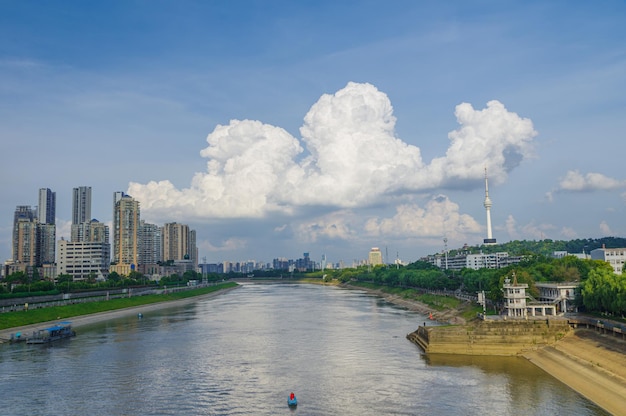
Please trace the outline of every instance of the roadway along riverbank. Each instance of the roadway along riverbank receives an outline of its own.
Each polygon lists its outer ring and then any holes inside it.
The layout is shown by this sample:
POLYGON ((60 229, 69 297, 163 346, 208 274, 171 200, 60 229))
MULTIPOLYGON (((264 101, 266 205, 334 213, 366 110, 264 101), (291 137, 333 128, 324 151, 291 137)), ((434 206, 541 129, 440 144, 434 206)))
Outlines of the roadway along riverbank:
MULTIPOLYGON (((158 310, 182 306, 197 302, 198 300, 210 298, 223 294, 238 287, 227 288, 199 296, 194 296, 177 300, 152 303, 134 307, 119 309, 87 315, 82 315, 64 319, 64 321, 70 321, 74 329, 79 327, 96 323, 106 320, 118 318, 158 310)), ((25 326, 9 328, 0 330, 0 342, 7 342, 12 334, 19 332, 26 336, 32 333, 33 331, 51 326, 58 322, 58 320, 44 322, 25 326)))

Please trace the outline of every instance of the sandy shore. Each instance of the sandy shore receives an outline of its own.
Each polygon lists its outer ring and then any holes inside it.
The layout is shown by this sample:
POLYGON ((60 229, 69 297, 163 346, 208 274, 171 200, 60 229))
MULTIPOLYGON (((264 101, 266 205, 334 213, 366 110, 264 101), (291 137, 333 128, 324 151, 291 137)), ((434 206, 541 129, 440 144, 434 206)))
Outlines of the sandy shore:
MULTIPOLYGON (((203 295, 172 301, 160 302, 134 307, 114 310, 87 315, 77 316, 65 319, 63 321, 71 321, 73 329, 107 320, 157 310, 176 307, 194 303, 202 299, 212 298, 237 288, 239 286, 220 290, 203 295)), ((0 331, 0 342, 4 342, 10 339, 11 334, 18 332, 25 334, 30 334, 35 330, 51 326, 58 322, 56 321, 43 322, 26 326, 5 329, 0 331)))

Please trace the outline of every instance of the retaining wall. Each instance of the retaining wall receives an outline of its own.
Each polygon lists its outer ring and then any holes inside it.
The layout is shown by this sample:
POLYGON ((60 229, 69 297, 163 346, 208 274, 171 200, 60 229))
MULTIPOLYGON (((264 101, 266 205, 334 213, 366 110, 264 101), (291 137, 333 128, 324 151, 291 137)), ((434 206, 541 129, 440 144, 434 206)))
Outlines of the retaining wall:
POLYGON ((418 345, 428 354, 438 354, 491 355, 507 356, 516 355, 523 351, 535 349, 547 345, 552 345, 572 330, 567 320, 510 320, 506 321, 480 321, 462 326, 444 326, 420 327, 415 331, 407 335, 408 339, 418 345))

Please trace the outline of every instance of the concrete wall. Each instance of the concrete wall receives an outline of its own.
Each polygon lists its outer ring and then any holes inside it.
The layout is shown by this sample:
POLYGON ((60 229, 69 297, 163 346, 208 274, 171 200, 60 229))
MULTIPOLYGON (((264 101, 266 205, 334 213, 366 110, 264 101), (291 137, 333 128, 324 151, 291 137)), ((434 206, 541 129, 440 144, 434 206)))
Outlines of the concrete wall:
POLYGON ((407 338, 421 347, 427 354, 495 355, 506 356, 516 355, 523 351, 533 349, 546 345, 551 345, 566 335, 571 329, 566 320, 523 320, 515 321, 510 320, 506 321, 483 321, 463 326, 419 327, 417 331, 408 334, 407 338))

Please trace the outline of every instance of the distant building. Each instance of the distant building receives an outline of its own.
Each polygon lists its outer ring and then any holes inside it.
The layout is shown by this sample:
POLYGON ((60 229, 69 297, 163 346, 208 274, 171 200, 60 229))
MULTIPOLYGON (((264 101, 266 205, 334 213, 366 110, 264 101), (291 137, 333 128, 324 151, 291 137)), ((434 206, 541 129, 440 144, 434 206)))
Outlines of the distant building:
POLYGON ((145 265, 156 264, 162 261, 162 228, 157 225, 147 223, 140 219, 139 234, 140 246, 139 255, 139 265, 145 265))
POLYGON ((71 241, 78 242, 103 242, 110 243, 110 236, 109 227, 95 219, 75 225, 72 226, 72 237, 71 241))
POLYGON ((34 266, 38 265, 39 261, 37 249, 37 231, 38 221, 35 214, 35 210, 28 206, 17 206, 14 214, 14 218, 12 240, 12 257, 13 263, 29 265, 34 266))
POLYGON ((162 228, 162 261, 179 261, 186 260, 190 261, 196 270, 198 263, 198 252, 196 242, 196 231, 190 229, 188 225, 174 222, 165 224, 162 228))
POLYGON ((115 204, 115 209, 113 222, 114 226, 113 257, 113 265, 110 270, 122 275, 127 275, 135 269, 138 264, 139 244, 140 206, 139 202, 134 199, 130 196, 124 194, 121 198, 117 199, 117 192, 114 196, 115 204))
POLYGON ((105 242, 69 241, 62 239, 58 241, 58 254, 57 271, 58 273, 72 276, 73 280, 84 280, 93 277, 99 280, 103 280, 108 276, 110 264, 110 243, 105 242))
POLYGON ((310 271, 314 269, 314 264, 311 260, 308 252, 304 252, 306 253, 303 253, 303 258, 299 259, 296 260, 295 265, 296 269, 303 272, 306 271, 310 271))
POLYGON ((56 259, 56 225, 47 223, 43 224, 39 223, 37 225, 37 249, 39 254, 38 257, 38 265, 50 264, 54 264, 56 259))
POLYGON ((595 249, 590 252, 591 259, 596 260, 601 260, 606 262, 610 264, 616 274, 622 274, 623 269, 626 258, 626 248, 605 248, 604 246, 601 248, 595 249))
POLYGON ((56 207, 56 193, 47 188, 41 188, 39 191, 39 203, 37 213, 38 224, 37 248, 39 255, 39 265, 50 265, 55 263, 56 257, 56 227, 55 223, 56 207))
POLYGON ((383 258, 381 250, 377 247, 373 247, 370 251, 368 257, 368 261, 370 265, 374 266, 383 264, 383 258))
POLYGON ((505 267, 510 265, 517 264, 523 259, 523 256, 511 256, 506 252, 499 252, 495 253, 480 253, 476 254, 462 253, 452 256, 448 256, 446 260, 442 254, 430 255, 420 260, 426 261, 440 268, 445 268, 447 262, 447 268, 451 270, 460 270, 467 268, 477 270, 484 268, 497 269, 505 267))
POLYGON ((38 220, 42 224, 55 224, 56 206, 56 193, 52 191, 48 188, 41 188, 39 191, 38 220))

